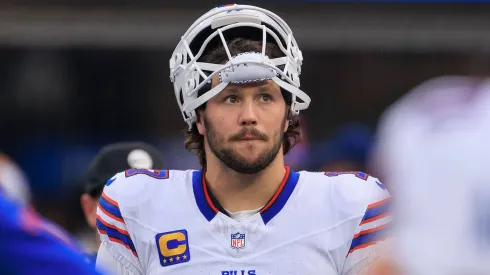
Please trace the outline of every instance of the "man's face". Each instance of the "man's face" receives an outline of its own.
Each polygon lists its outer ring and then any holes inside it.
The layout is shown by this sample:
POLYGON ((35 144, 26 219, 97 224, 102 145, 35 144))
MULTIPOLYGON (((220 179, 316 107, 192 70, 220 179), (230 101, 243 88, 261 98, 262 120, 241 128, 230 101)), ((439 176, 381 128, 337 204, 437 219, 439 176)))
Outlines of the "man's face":
POLYGON ((91 228, 96 229, 96 215, 99 198, 99 196, 95 197, 93 197, 86 193, 84 193, 81 197, 81 206, 88 224, 91 228))
MULTIPOLYGON (((205 110, 201 114, 197 123, 199 131, 205 138, 205 144, 220 161, 230 168, 240 173, 251 174, 259 172, 268 166, 282 150, 283 135, 288 126, 286 105, 279 86, 271 80, 247 84, 230 84, 222 91, 207 102, 205 110)), ((213 81, 213 86, 218 85, 216 77, 213 81)))

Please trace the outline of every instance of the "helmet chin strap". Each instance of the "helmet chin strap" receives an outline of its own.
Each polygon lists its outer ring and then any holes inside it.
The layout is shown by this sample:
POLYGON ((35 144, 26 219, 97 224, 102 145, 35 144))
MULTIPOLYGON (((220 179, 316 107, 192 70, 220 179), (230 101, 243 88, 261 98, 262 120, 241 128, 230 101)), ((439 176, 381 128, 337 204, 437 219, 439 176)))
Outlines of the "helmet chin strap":
POLYGON ((270 59, 261 53, 257 52, 244 52, 233 57, 225 64, 198 63, 199 67, 203 70, 211 71, 215 72, 223 67, 226 67, 219 72, 219 84, 210 90, 204 93, 194 100, 184 104, 182 110, 188 114, 193 111, 213 97, 226 88, 227 84, 240 84, 272 80, 282 88, 291 93, 293 98, 291 108, 292 114, 298 114, 300 110, 303 110, 307 108, 311 100, 309 96, 298 88, 277 77, 283 73, 276 71, 277 66, 286 62, 285 58, 270 59), (296 98, 300 98, 303 102, 298 102, 296 98))
MULTIPOLYGON (((219 72, 219 77, 220 83, 210 90, 204 93, 197 99, 183 106, 183 110, 187 112, 194 110, 223 90, 229 83, 238 84, 257 82, 268 80, 271 80, 277 76, 276 71, 270 67, 262 65, 260 64, 267 64, 274 67, 274 63, 267 57, 257 52, 246 52, 235 56, 224 65, 231 66, 219 72)), ((203 69, 213 71, 223 66, 220 64, 200 63, 199 66, 203 69)))
POLYGON ((227 82, 222 82, 210 90, 204 93, 198 98, 200 100, 195 100, 191 102, 188 104, 184 104, 183 108, 183 111, 188 112, 193 111, 223 90, 229 83, 227 82))
POLYGON ((228 65, 234 65, 232 66, 223 70, 219 74, 220 78, 220 82, 227 82, 237 84, 255 82, 257 82, 271 79, 277 75, 276 71, 270 67, 266 66, 261 66, 260 63, 263 63, 272 66, 274 65, 267 56, 257 52, 246 52, 237 55, 227 62, 227 66, 228 65), (250 62, 248 63, 242 63, 244 62, 250 62), (237 65, 233 64, 236 63, 237 65))

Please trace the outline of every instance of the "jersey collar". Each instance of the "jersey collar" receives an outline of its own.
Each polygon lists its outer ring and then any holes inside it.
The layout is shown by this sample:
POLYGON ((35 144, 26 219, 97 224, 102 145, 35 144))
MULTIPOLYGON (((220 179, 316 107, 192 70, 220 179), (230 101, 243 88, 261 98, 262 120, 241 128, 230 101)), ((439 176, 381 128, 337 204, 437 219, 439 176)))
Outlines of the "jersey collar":
MULTIPOLYGON (((275 193, 265 206, 259 211, 265 225, 280 212, 288 200, 295 188, 299 179, 300 174, 285 166, 286 173, 279 187, 275 193)), ((223 208, 208 189, 204 176, 205 174, 203 169, 193 172, 193 192, 198 207, 200 211, 207 220, 210 221, 215 217, 218 212, 220 212, 227 215, 223 208)))

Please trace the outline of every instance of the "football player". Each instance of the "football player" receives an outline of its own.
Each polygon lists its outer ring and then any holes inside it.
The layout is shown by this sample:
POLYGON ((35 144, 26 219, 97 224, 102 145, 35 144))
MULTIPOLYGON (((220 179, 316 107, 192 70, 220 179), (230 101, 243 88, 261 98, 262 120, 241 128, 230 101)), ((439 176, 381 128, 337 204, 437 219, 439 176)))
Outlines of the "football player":
POLYGON ((27 205, 25 205, 18 201, 6 196, 5 191, 0 190, 0 266, 1 274, 12 275, 50 274, 51 275, 62 274, 93 275, 97 274, 92 267, 85 262, 80 249, 67 233, 52 223, 40 217, 27 205))
POLYGON ((184 119, 188 126, 185 139, 185 146, 198 155, 202 169, 193 171, 130 169, 113 177, 105 187, 97 212, 99 216, 98 228, 102 242, 97 259, 97 265, 111 266, 117 274, 210 274, 221 275, 286 274, 360 274, 376 257, 376 248, 385 239, 390 221, 388 209, 390 197, 384 185, 375 178, 361 172, 333 173, 296 172, 284 165, 284 156, 298 140, 299 112, 310 105, 310 97, 300 89, 300 74, 303 57, 291 30, 284 20, 272 12, 258 7, 245 5, 226 5, 211 10, 195 21, 182 37, 170 59, 170 78, 174 85, 176 98, 184 119))
POLYGON ((418 86, 388 109, 380 122, 378 136, 378 144, 375 153, 376 164, 389 184, 393 195, 393 215, 397 218, 392 227, 393 237, 389 255, 385 255, 371 270, 370 275, 477 275, 490 274, 490 200, 490 184, 487 178, 490 134, 490 79, 471 77, 446 76, 430 80, 418 86))
MULTIPOLYGON (((97 250, 100 243, 100 239, 96 231, 96 213, 97 207, 103 188, 106 183, 114 174, 131 168, 150 169, 159 169, 163 168, 163 158, 158 149, 149 144, 142 142, 122 142, 107 145, 103 147, 90 163, 84 178, 84 184, 85 192, 80 196, 81 206, 84 213, 87 223, 94 230, 94 234, 97 250)), ((95 266, 96 255, 96 251, 88 251, 86 255, 86 260, 95 266)))

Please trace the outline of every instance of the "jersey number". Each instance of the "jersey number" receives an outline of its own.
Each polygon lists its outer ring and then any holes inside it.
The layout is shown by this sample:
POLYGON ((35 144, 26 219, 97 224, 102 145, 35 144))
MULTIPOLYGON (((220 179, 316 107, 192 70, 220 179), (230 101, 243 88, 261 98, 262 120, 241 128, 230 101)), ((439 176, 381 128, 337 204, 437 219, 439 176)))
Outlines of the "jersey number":
POLYGON ((143 174, 157 179, 165 179, 169 178, 169 171, 167 170, 156 170, 138 169, 128 169, 130 170, 126 170, 125 173, 126 178, 129 177, 134 176, 139 174, 143 174))
POLYGON ((369 176, 367 173, 355 171, 348 171, 346 172, 325 172, 325 175, 329 177, 333 177, 341 175, 350 174, 354 175, 358 178, 359 178, 363 180, 367 180, 369 176))

